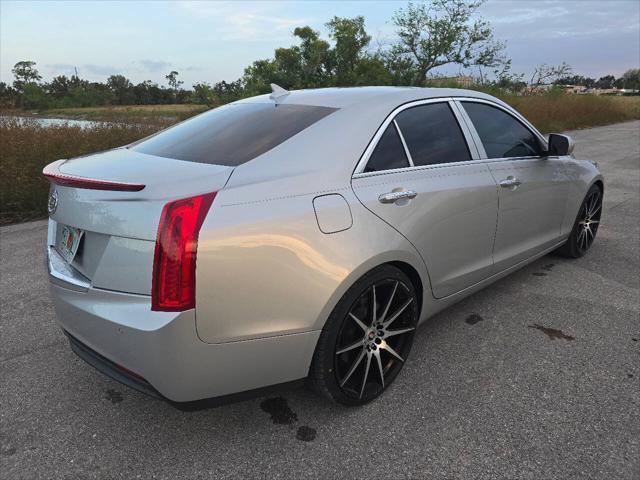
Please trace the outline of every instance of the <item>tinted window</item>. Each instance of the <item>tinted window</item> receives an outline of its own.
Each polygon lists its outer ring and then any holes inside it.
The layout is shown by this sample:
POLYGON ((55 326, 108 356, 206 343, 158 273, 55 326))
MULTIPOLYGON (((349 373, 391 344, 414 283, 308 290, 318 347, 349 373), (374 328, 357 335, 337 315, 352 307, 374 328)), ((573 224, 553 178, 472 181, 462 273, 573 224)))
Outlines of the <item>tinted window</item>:
POLYGON ((399 113, 395 118, 411 155, 414 165, 418 166, 461 161, 470 160, 470 156, 466 142, 458 123, 447 103, 436 103, 413 107, 399 113))
POLYGON ((377 171, 408 167, 409 165, 401 140, 395 127, 394 123, 391 123, 382 135, 365 168, 365 172, 377 171))
POLYGON ((245 103, 228 105, 214 109, 160 133, 131 147, 135 151, 147 154, 201 163, 236 166, 246 162, 268 151, 336 110, 332 108, 301 105, 291 105, 259 103, 245 103))
POLYGON ((542 148, 536 136, 527 128, 512 116, 500 109, 486 104, 467 102, 462 102, 464 107, 472 121, 484 146, 488 158, 497 158, 531 156, 539 156, 542 152, 542 148))

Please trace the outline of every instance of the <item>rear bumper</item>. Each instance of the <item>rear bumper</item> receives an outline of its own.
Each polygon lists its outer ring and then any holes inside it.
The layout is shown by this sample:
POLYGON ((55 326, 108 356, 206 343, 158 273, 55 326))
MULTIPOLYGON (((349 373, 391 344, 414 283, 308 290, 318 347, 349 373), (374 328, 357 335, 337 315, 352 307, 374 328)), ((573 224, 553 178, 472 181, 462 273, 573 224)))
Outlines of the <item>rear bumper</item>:
POLYGON ((163 397, 172 402, 189 402, 230 395, 294 381, 306 377, 320 331, 266 338, 216 344, 203 343, 197 336, 194 310, 183 312, 152 312, 150 297, 102 290, 90 287, 84 292, 62 286, 57 278, 51 278, 50 287, 59 323, 70 338, 72 348, 84 359, 104 373, 132 387, 152 395, 163 397))

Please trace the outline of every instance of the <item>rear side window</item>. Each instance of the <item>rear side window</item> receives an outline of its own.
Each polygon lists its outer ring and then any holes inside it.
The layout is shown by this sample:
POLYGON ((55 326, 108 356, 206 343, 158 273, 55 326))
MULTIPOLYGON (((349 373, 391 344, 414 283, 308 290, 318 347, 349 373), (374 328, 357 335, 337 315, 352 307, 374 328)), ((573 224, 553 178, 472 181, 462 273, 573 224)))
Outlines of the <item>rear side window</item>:
POLYGON ((533 156, 540 156, 542 152, 542 147, 537 137, 517 119, 500 109, 486 104, 469 102, 462 102, 464 108, 470 117, 483 144, 488 158, 503 158, 533 156))
POLYGON ((200 163, 234 166, 244 163, 272 149, 336 110, 332 108, 315 106, 260 103, 242 103, 228 105, 214 109, 168 129, 131 147, 135 151, 146 154, 200 163))
POLYGON ((413 107, 399 113, 396 117, 397 122, 415 166, 419 166, 453 162, 466 161, 471 159, 466 141, 454 115, 447 103, 435 103, 413 107))
POLYGON ((365 172, 370 172, 409 167, 409 163, 399 135, 393 122, 391 122, 381 137, 366 166, 365 172))

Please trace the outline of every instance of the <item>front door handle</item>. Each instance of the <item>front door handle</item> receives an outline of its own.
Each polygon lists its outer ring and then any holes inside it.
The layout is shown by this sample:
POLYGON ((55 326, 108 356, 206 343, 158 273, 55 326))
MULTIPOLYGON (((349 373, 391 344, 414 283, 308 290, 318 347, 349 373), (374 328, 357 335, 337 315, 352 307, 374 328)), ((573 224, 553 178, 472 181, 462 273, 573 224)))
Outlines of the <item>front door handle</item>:
POLYGON ((381 203, 385 204, 394 203, 399 200, 406 199, 412 199, 416 197, 417 193, 412 190, 401 190, 399 191, 394 191, 382 194, 378 198, 381 203))
POLYGON ((507 178, 499 182, 499 185, 504 188, 508 188, 520 186, 522 182, 516 178, 512 176, 508 176, 507 178))

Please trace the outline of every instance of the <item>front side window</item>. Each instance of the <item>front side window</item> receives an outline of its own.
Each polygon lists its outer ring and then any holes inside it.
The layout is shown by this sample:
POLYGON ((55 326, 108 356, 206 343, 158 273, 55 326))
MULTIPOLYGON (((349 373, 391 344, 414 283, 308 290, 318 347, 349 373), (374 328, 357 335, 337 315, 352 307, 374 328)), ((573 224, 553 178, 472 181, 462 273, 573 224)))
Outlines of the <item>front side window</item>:
POLYGON ((472 121, 485 149, 488 158, 506 158, 536 156, 542 155, 542 147, 537 137, 517 119, 500 109, 483 103, 461 102, 472 121))
POLYGON ((420 166, 454 162, 467 161, 471 159, 467 144, 456 118, 447 103, 434 103, 411 107, 399 113, 396 117, 396 121, 403 136, 415 166, 420 166))
POLYGON ((213 164, 228 166, 238 166, 272 149, 336 110, 334 108, 304 105, 265 103, 240 103, 227 105, 209 111, 177 125, 132 146, 132 150, 146 154, 200 163, 213 164))
POLYGON ((370 157, 364 172, 373 172, 408 167, 409 163, 399 135, 393 122, 392 121, 384 132, 370 157))

